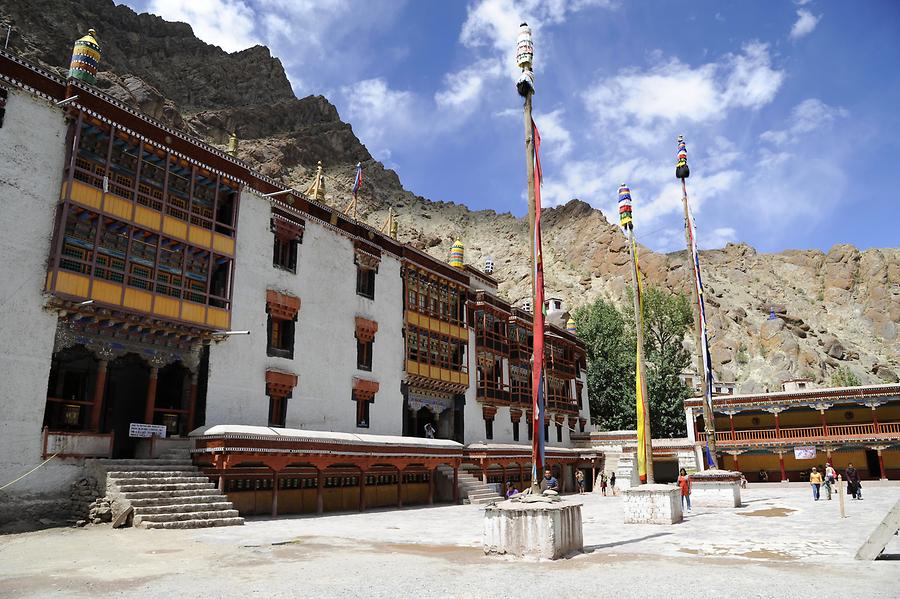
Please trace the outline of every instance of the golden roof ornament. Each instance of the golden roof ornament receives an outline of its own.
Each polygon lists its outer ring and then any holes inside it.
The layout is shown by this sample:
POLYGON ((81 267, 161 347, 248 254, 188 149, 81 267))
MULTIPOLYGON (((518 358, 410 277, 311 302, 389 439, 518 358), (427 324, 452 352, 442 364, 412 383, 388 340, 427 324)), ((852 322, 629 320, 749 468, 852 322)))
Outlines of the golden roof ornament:
POLYGON ((235 131, 230 133, 226 153, 232 157, 236 157, 239 143, 238 138, 235 131))
POLYGON ((320 202, 324 202, 325 198, 325 186, 322 162, 318 160, 316 174, 310 185, 305 192, 308 197, 320 202))

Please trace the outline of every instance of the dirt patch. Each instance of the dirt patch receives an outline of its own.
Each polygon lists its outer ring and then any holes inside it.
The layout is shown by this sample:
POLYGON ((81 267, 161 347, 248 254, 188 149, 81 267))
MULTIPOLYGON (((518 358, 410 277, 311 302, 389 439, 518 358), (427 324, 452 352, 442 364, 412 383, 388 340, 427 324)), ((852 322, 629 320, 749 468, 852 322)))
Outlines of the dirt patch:
POLYGON ((744 557, 755 559, 761 559, 781 561, 793 561, 797 559, 796 557, 782 552, 766 550, 755 550, 738 554, 744 557))
POLYGON ((739 515, 744 516, 771 517, 786 517, 791 513, 795 512, 796 510, 788 508, 775 507, 771 508, 762 509, 749 512, 740 512, 739 515))

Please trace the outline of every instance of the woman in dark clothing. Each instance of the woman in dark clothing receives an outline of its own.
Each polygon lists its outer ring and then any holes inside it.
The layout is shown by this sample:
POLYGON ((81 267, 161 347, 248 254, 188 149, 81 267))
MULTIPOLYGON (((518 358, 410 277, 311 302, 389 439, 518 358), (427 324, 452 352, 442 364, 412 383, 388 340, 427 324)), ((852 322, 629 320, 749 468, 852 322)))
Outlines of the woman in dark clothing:
POLYGON ((848 494, 851 494, 854 499, 862 500, 861 491, 861 485, 859 473, 852 463, 850 463, 845 471, 845 475, 848 482, 848 494))

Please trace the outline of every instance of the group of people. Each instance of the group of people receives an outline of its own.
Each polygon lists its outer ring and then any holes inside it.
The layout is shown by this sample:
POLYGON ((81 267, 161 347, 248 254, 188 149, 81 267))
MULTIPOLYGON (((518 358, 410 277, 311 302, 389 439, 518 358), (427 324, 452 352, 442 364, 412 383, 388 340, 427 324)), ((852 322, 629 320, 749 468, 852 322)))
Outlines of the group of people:
MULTIPOLYGON (((824 489, 827 500, 831 500, 832 490, 832 486, 837 478, 837 474, 831 463, 827 463, 821 473, 816 467, 812 467, 809 475, 809 479, 812 489, 814 501, 818 501, 820 498, 821 490, 824 489)), ((847 492, 853 499, 862 500, 862 487, 859 473, 852 463, 849 463, 845 471, 845 479, 848 484, 847 492)))
MULTIPOLYGON (((616 476, 614 471, 608 478, 604 471, 597 476, 596 482, 600 483, 601 491, 603 495, 607 495, 607 487, 609 486, 613 495, 617 495, 616 486, 616 476)), ((546 469, 540 483, 540 488, 541 492, 548 490, 559 492, 559 482, 552 474, 551 470, 546 469)), ((575 474, 576 487, 579 494, 585 494, 585 475, 581 470, 577 470, 575 474)), ((507 499, 519 494, 519 490, 510 482, 506 483, 505 495, 507 499)))

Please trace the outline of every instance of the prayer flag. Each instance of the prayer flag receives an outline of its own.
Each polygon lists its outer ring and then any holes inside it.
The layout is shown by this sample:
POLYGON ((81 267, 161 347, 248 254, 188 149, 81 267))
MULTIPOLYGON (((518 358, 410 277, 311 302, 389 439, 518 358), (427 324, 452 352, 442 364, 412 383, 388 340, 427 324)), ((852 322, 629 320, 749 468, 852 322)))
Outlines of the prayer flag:
POLYGON ((355 197, 357 193, 361 186, 363 177, 361 163, 357 162, 352 192, 355 197))
POLYGON ((534 417, 533 428, 532 481, 537 481, 543 467, 545 442, 544 435, 544 365, 544 285, 541 240, 541 197, 540 193, 542 176, 539 154, 540 146, 540 137, 536 124, 532 121, 534 145, 534 178, 535 206, 534 237, 533 241, 534 251, 533 261, 534 265, 535 301, 533 320, 533 356, 532 389, 533 402, 532 411, 534 417))
MULTIPOLYGON (((636 394, 637 440, 637 452, 638 472, 641 483, 646 483, 647 478, 646 430, 645 426, 646 400, 642 392, 641 365, 642 357, 640 344, 636 345, 636 372, 635 376, 636 394)), ((635 315, 637 326, 643 328, 643 312, 642 289, 636 242, 632 239, 632 247, 637 275, 637 285, 635 291, 638 296, 639 313, 635 315)))

